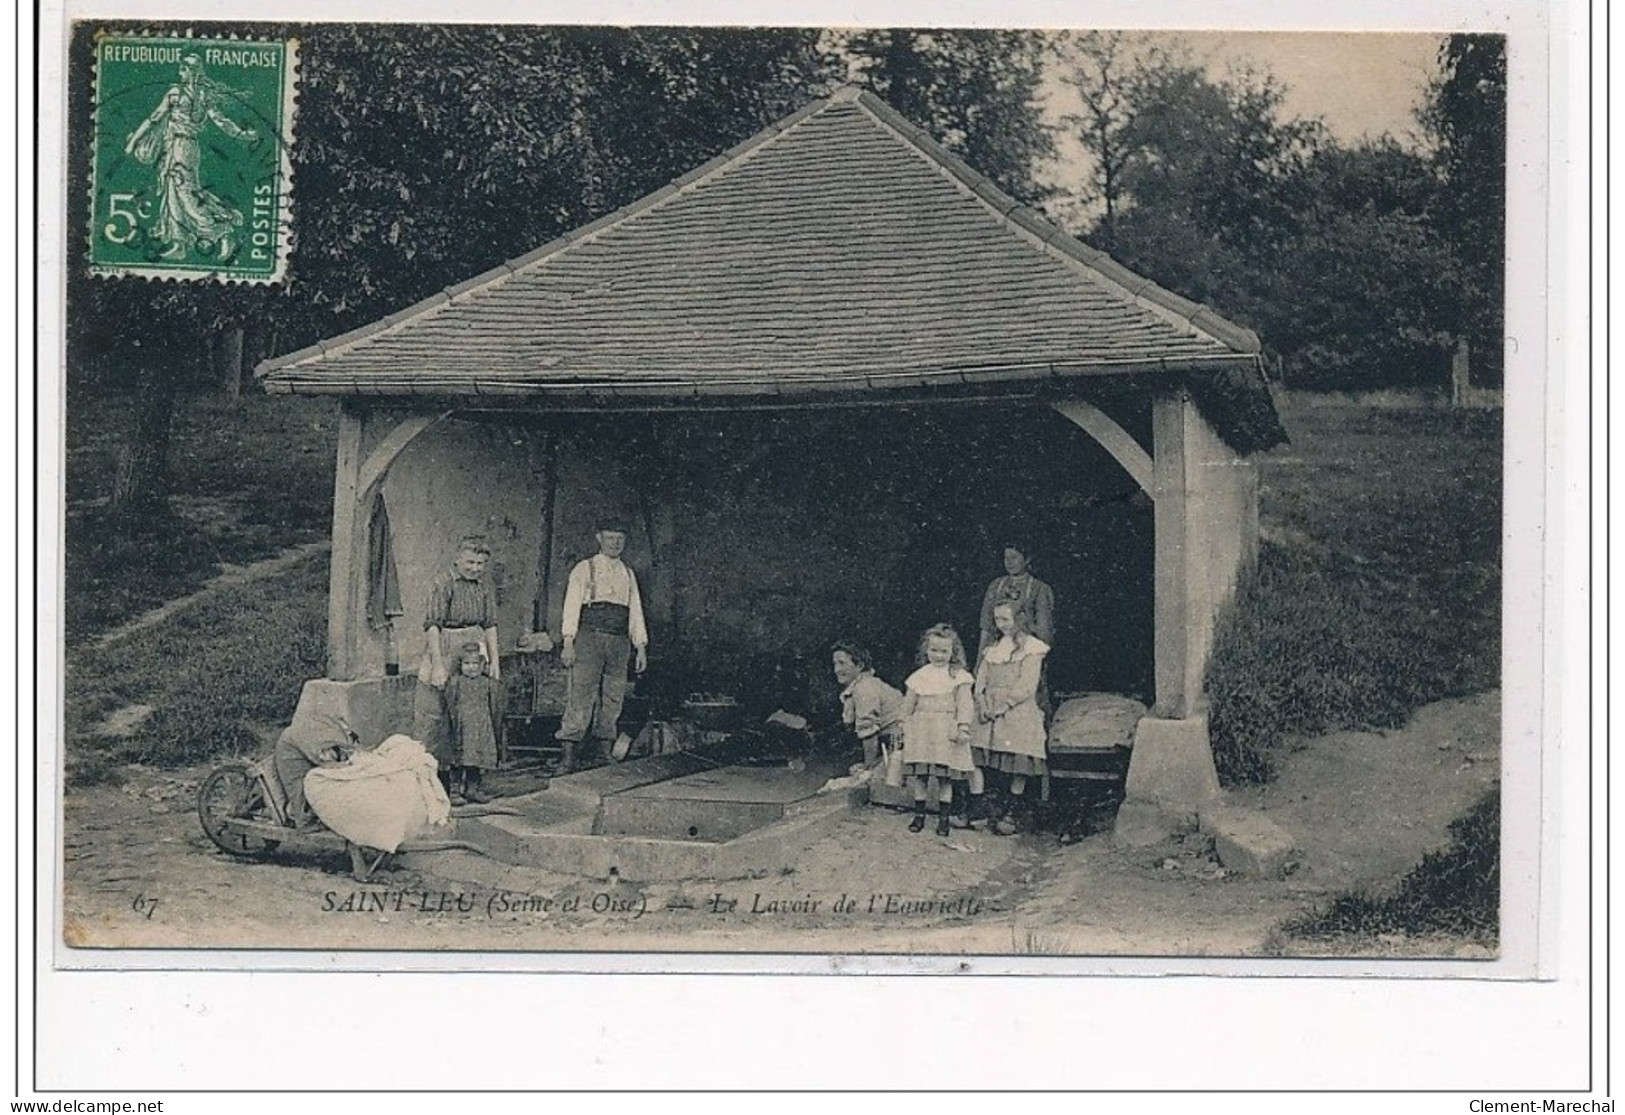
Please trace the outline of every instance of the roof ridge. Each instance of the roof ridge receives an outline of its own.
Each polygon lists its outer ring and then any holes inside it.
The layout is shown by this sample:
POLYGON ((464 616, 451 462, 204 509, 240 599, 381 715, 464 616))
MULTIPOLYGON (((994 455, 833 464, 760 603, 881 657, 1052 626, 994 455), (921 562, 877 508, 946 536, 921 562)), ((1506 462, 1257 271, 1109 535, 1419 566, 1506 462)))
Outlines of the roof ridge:
POLYGON ((260 379, 279 369, 321 355, 336 352, 381 335, 438 308, 451 305, 455 298, 496 284, 614 226, 656 208, 705 180, 733 167, 791 129, 837 103, 851 103, 863 90, 847 83, 769 125, 656 190, 473 277, 440 290, 381 319, 286 354, 259 362, 253 374, 260 379))
POLYGON ((482 273, 438 291, 383 318, 287 354, 262 361, 255 369, 255 376, 262 379, 283 368, 342 352, 453 305, 464 296, 496 285, 632 219, 655 210, 701 184, 735 168, 803 123, 835 106, 853 106, 913 148, 1037 249, 1067 260, 1096 281, 1120 290, 1128 299, 1177 326, 1183 326, 1237 353, 1255 354, 1262 350, 1256 334, 1224 319, 1208 307, 1183 298, 1124 267, 1104 252, 1080 242, 1034 209, 1015 200, 867 88, 849 82, 781 118, 658 189, 482 273))
POLYGON ((1040 250, 1052 250, 1118 288, 1136 302, 1172 318, 1243 354, 1258 354, 1263 348, 1257 334, 1222 317, 1209 306, 1189 300, 1130 270, 1102 250, 1083 243, 1035 209, 1010 196, 986 176, 973 169, 922 128, 910 121, 870 89, 860 89, 848 98, 924 154, 1003 221, 1037 240, 1040 250))

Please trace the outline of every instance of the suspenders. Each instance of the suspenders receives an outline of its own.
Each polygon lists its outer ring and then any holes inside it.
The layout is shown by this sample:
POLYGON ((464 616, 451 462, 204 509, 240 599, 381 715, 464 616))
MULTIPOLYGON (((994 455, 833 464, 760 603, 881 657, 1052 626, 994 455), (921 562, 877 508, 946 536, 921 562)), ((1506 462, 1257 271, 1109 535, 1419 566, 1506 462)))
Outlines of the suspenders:
MULTIPOLYGON (((589 558, 587 591, 581 613, 581 625, 587 629, 607 634, 626 636, 629 632, 630 608, 631 597, 629 591, 627 604, 598 601, 595 562, 593 558, 589 558)), ((633 574, 627 570, 629 581, 633 574)))

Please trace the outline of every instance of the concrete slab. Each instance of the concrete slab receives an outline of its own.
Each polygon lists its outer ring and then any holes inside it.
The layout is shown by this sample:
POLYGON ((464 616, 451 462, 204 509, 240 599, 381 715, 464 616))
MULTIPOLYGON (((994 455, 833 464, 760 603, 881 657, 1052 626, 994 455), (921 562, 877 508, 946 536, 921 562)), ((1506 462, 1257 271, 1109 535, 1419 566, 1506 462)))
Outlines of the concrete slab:
POLYGON ((597 798, 657 782, 679 778, 699 772, 717 769, 717 763, 696 752, 677 752, 669 754, 645 757, 616 764, 611 764, 552 779, 549 789, 577 795, 588 795, 597 798))
POLYGON ((581 819, 542 827, 522 817, 497 816, 459 820, 457 837, 483 847, 493 859, 514 865, 536 867, 559 873, 647 882, 696 878, 713 879, 760 877, 793 868, 806 843, 808 831, 857 806, 862 795, 848 792, 814 796, 788 808, 783 819, 725 841, 680 840, 626 835, 594 835, 581 819))
POLYGON ((811 796, 835 773, 834 768, 793 770, 782 767, 756 767, 730 766, 669 778, 623 791, 613 795, 617 799, 784 804, 811 796))
POLYGON ((912 806, 912 796, 906 786, 893 787, 886 784, 883 779, 875 779, 868 784, 868 799, 871 805, 898 808, 908 808, 912 806))
POLYGON ((388 676, 351 681, 315 679, 304 682, 292 722, 301 723, 323 716, 333 716, 346 720, 366 745, 374 744, 395 733, 410 733, 412 728, 411 711, 412 693, 417 681, 411 676, 388 676))
POLYGON ((1204 810, 1200 817, 1201 831, 1213 837, 1215 851, 1223 865, 1232 871, 1263 878, 1280 878, 1287 874, 1298 857, 1293 837, 1283 828, 1259 812, 1230 804, 1219 804, 1204 810))
POLYGON ((721 767, 697 752, 648 757, 553 779, 547 789, 502 801, 519 813, 459 818, 455 837, 481 847, 496 863, 560 873, 643 881, 760 876, 793 867, 807 829, 862 803, 863 791, 818 794, 832 772, 828 770, 738 766, 721 767))
POLYGON ((722 843, 784 819, 785 809, 783 803, 671 799, 623 794, 604 798, 593 831, 600 836, 647 836, 676 840, 688 840, 722 843))

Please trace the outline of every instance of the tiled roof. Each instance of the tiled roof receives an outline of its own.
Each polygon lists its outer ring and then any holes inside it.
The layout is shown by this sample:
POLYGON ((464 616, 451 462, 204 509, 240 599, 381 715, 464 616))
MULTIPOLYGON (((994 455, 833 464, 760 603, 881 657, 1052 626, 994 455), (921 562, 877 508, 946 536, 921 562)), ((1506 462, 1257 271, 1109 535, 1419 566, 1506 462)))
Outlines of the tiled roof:
POLYGON ((367 327, 261 365, 259 371, 269 392, 399 395, 520 395, 583 399, 785 395, 816 391, 859 391, 1164 370, 1257 375, 1257 337, 1134 274, 1019 206, 868 92, 847 89, 809 106, 654 194, 524 256, 367 327))

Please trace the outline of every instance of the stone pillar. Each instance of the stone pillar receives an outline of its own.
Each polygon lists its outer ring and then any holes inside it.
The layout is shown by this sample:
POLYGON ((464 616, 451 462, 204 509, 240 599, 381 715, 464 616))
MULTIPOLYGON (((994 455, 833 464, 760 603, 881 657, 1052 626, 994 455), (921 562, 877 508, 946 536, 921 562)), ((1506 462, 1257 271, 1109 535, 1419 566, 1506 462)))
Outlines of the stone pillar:
POLYGON ((1155 536, 1155 706, 1137 729, 1123 806, 1113 838, 1131 844, 1151 843, 1196 824, 1198 814, 1217 800, 1219 790, 1208 734, 1203 687, 1218 612, 1232 597, 1242 569, 1255 558, 1257 542, 1257 471, 1220 440, 1184 389, 1176 389, 1153 400, 1153 484, 1155 536))

